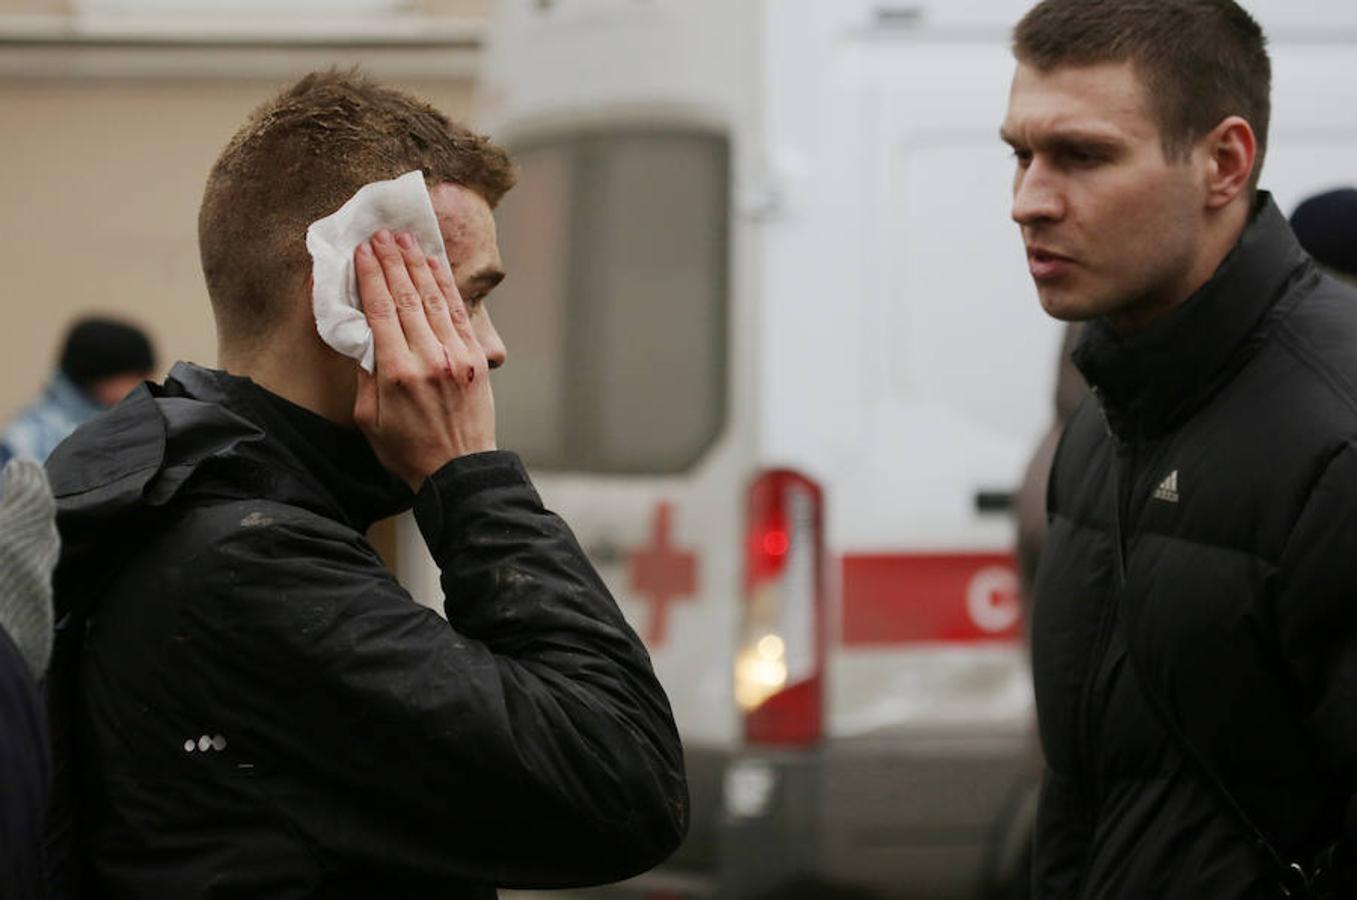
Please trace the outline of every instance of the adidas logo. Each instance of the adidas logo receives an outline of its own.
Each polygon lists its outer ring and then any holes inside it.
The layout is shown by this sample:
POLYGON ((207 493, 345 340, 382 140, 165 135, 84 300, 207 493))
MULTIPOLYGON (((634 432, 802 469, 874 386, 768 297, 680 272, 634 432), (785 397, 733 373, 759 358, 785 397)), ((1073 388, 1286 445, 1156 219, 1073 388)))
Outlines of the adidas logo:
POLYGON ((1160 483, 1153 493, 1153 498, 1172 503, 1178 503, 1180 498, 1178 491, 1178 471, 1174 470, 1160 483))

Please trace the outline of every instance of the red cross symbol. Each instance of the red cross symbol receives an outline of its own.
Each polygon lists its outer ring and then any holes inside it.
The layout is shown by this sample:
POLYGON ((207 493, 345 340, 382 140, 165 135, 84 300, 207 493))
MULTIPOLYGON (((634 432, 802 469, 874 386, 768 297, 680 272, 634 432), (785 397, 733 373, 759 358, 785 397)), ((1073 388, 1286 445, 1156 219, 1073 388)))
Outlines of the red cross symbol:
POLYGON ((671 544, 672 506, 669 502, 660 502, 655 509, 650 545, 633 551, 629 557, 629 584, 631 592, 648 600, 652 604, 645 636, 645 643, 652 648, 660 646, 666 641, 668 610, 671 603, 686 597, 691 598, 696 592, 697 556, 690 552, 680 551, 671 544))

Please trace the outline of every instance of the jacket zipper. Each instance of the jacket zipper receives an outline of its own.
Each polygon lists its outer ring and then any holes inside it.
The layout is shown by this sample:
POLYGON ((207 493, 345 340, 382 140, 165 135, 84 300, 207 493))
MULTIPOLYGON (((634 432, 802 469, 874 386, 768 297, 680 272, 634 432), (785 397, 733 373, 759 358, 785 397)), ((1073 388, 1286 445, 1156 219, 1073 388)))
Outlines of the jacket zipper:
POLYGON ((1114 497, 1112 521, 1114 558, 1117 578, 1117 590, 1112 607, 1116 607, 1120 592, 1125 588, 1127 579, 1126 550, 1123 529, 1123 508, 1127 503, 1131 483, 1134 478, 1135 446, 1128 446, 1114 437, 1114 451, 1111 464, 1114 497), (1124 454, 1128 460, 1129 480, 1123 485, 1120 460, 1124 454))
MULTIPOLYGON (((1101 789, 1096 768, 1093 716, 1093 697, 1099 672, 1114 628, 1122 594, 1127 582, 1126 550, 1123 523, 1123 507, 1129 507, 1130 494, 1134 484, 1134 468, 1138 447, 1135 442, 1127 443, 1118 438, 1112 430, 1105 411, 1101 409, 1106 433, 1113 446, 1111 473, 1113 496, 1112 533, 1116 582, 1109 601, 1100 615, 1098 633, 1080 708, 1084 738, 1083 765, 1093 784, 1092 797, 1100 797, 1101 789), (1125 456, 1129 478, 1123 482, 1121 461, 1125 456)), ((1194 759, 1222 797, 1225 805, 1245 827, 1257 835, 1253 842, 1276 868, 1283 897, 1310 896, 1318 872, 1308 872, 1299 862, 1288 863, 1275 849, 1195 750, 1181 735, 1178 740, 1190 759, 1194 759)), ((1086 805, 1090 834, 1096 826, 1096 806, 1091 802, 1086 805)), ((1078 891, 1082 892, 1088 869, 1087 854, 1079 881, 1078 891)), ((1102 406, 1096 387, 1093 392, 1102 406)))

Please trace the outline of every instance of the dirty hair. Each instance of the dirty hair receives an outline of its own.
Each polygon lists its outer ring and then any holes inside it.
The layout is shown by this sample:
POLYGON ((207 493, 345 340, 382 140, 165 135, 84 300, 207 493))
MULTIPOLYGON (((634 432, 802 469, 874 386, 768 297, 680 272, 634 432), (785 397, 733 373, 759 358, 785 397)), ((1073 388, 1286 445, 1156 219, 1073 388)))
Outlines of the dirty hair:
POLYGON ((235 344, 257 342, 279 321, 311 267, 304 236, 310 222, 332 213, 363 185, 420 168, 430 186, 446 182, 458 183, 480 195, 493 208, 515 182, 516 172, 505 151, 414 96, 380 85, 356 70, 331 70, 309 74, 254 110, 217 159, 209 175, 199 213, 199 245, 202 266, 221 342, 235 344))
POLYGON ((1130 62, 1145 88, 1152 115, 1159 129, 1166 159, 1183 161, 1194 143, 1231 115, 1237 115, 1249 122, 1257 139, 1257 154, 1249 188, 1256 187, 1265 154, 1270 117, 1271 67, 1264 33, 1256 21, 1233 0, 1043 0, 1020 21, 1013 34, 1013 53, 1018 60, 1045 73, 1060 67, 1130 62))

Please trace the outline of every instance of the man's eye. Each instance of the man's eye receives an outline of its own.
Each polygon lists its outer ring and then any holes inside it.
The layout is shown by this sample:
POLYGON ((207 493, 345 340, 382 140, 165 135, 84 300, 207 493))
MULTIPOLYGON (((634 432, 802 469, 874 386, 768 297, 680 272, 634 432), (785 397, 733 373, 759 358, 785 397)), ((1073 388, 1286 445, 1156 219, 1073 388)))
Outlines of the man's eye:
POLYGON ((1099 153, 1093 151, 1076 149, 1070 149, 1064 154, 1065 160, 1070 164, 1076 166, 1091 166, 1102 162, 1104 157, 1099 153))
POLYGON ((1012 156, 1019 166, 1024 168, 1030 164, 1032 156, 1031 152, 1027 150, 1017 149, 1012 150, 1012 156))

